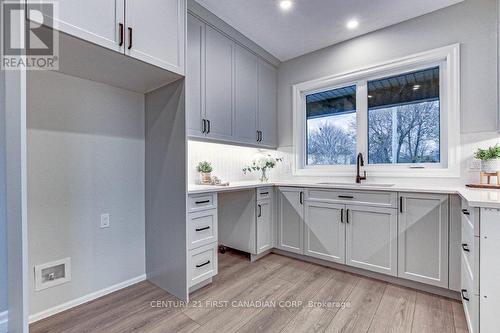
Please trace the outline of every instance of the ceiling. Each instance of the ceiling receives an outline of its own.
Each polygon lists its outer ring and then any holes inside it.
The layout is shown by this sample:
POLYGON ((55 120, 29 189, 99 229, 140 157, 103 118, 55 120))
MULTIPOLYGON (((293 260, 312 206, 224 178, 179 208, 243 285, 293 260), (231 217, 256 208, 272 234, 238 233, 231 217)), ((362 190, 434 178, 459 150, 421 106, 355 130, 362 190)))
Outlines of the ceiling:
POLYGON ((293 8, 285 12, 279 8, 279 0, 195 0, 200 4, 279 59, 284 61, 363 34, 407 20, 464 1, 462 0, 293 0, 293 8), (347 20, 355 19, 359 21, 359 27, 353 30, 346 29, 347 20))

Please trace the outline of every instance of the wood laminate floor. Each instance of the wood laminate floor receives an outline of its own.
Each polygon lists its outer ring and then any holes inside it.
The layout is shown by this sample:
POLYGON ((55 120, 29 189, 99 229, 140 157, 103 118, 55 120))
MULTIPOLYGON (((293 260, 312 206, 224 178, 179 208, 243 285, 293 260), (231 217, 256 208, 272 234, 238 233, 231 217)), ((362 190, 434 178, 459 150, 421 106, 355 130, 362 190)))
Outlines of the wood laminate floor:
POLYGON ((198 332, 363 332, 467 332, 462 305, 457 301, 410 289, 274 254, 269 255, 254 263, 237 253, 228 252, 219 256, 219 273, 212 284, 192 293, 190 306, 183 306, 176 298, 148 282, 142 282, 30 325, 30 333, 50 332, 104 332, 108 333, 141 332, 198 332))

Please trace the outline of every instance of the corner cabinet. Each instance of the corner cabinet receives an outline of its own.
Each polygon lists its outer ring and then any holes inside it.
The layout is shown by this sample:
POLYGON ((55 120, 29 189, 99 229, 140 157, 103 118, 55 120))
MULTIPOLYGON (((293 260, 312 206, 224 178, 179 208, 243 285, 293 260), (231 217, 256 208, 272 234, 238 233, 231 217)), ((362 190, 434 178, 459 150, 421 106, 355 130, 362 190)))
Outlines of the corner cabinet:
POLYGON ((214 27, 188 13, 187 24, 186 104, 188 123, 188 135, 192 138, 273 148, 277 148, 277 119, 276 101, 277 85, 277 72, 276 68, 245 47, 239 44, 214 27))
POLYGON ((133 0, 65 0, 58 2, 58 17, 54 18, 51 13, 44 13, 45 17, 56 20, 59 30, 70 35, 127 55, 184 76, 185 25, 186 9, 185 0, 153 0, 149 1, 133 0))
POLYGON ((398 276, 407 279, 448 289, 448 263, 449 221, 448 217, 449 205, 448 195, 413 193, 400 193, 398 250, 399 248, 398 276))

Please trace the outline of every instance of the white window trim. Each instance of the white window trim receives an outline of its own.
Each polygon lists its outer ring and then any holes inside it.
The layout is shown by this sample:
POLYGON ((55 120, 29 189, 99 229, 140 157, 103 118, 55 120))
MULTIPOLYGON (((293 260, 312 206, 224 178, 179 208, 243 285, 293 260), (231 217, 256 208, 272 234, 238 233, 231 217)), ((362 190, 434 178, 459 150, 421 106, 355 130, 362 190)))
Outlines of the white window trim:
MULTIPOLYGON (((368 165, 367 160, 364 168, 369 175, 383 177, 460 177, 460 43, 381 63, 356 70, 317 79, 293 85, 293 151, 294 157, 293 174, 297 176, 351 176, 355 173, 356 165, 318 166, 306 166, 306 133, 305 96, 315 92, 336 87, 357 84, 357 119, 358 133, 367 133, 367 99, 362 97, 367 96, 366 81, 439 65, 440 65, 440 83, 441 134, 441 163, 436 165, 426 164, 423 169, 415 169, 415 166, 424 166, 419 164, 415 165, 401 164, 368 165)), ((362 152, 366 160, 367 144, 367 138, 361 138, 357 143, 357 151, 362 152)))

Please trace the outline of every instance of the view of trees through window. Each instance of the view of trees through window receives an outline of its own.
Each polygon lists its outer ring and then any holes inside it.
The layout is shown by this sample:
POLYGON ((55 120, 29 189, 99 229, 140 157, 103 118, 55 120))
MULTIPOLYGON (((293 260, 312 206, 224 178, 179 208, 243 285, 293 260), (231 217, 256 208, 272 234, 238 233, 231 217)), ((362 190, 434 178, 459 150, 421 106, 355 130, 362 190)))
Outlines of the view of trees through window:
POLYGON ((312 94, 307 96, 306 104, 307 122, 307 165, 346 165, 355 163, 357 127, 356 124, 356 85, 312 94))
POLYGON ((366 97, 368 101, 368 112, 367 117, 368 133, 360 133, 357 125, 356 92, 356 85, 314 93, 306 96, 307 156, 307 165, 350 165, 356 163, 357 147, 356 140, 366 140, 368 147, 368 164, 440 163, 440 116, 439 85, 439 67, 427 69, 371 81, 367 82, 368 93, 366 97))

